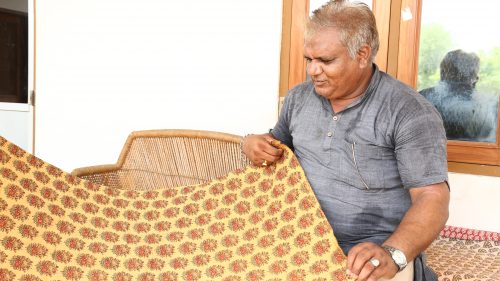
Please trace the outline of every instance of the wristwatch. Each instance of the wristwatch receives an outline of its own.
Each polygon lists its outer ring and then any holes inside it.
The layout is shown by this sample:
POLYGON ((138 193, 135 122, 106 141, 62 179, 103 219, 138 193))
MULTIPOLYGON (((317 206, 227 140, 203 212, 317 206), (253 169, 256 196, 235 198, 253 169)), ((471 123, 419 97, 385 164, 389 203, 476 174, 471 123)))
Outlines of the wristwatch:
POLYGON ((399 268, 398 272, 402 271, 407 265, 407 260, 405 254, 400 250, 390 246, 386 245, 382 245, 382 248, 389 252, 393 260, 398 267, 399 268))

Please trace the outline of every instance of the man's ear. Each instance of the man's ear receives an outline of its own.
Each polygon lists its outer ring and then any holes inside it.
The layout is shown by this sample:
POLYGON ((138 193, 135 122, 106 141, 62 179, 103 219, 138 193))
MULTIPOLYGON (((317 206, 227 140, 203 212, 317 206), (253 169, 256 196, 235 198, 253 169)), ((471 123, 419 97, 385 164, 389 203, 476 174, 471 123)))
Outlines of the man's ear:
POLYGON ((360 67, 362 68, 369 67, 367 66, 371 67, 371 62, 370 64, 371 58, 371 48, 367 45, 366 44, 361 46, 357 53, 357 58, 359 62, 360 67))

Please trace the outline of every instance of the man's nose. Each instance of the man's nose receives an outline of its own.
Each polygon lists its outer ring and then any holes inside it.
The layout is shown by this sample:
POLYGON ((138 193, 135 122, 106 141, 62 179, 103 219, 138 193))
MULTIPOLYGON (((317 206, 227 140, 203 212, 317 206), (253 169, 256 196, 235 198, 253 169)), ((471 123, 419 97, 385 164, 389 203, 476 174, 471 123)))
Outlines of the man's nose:
POLYGON ((309 76, 313 76, 321 74, 322 70, 322 68, 320 64, 314 60, 310 60, 307 65, 307 69, 309 76))

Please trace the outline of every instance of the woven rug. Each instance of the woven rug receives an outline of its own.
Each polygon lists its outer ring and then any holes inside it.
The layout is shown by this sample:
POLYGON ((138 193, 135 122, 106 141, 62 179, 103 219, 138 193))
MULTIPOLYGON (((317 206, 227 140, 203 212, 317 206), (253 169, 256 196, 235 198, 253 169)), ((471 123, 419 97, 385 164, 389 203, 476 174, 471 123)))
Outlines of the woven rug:
POLYGON ((450 226, 446 226, 438 238, 426 251, 429 266, 435 271, 440 281, 476 280, 493 281, 500 280, 500 244, 499 233, 469 229, 450 226))
POLYGON ((296 158, 284 145, 285 154, 280 162, 267 168, 249 167, 231 173, 224 177, 202 185, 167 188, 141 192, 122 190, 94 184, 74 177, 30 154, 0 137, 0 280, 203 280, 346 280, 345 269, 346 260, 296 158))

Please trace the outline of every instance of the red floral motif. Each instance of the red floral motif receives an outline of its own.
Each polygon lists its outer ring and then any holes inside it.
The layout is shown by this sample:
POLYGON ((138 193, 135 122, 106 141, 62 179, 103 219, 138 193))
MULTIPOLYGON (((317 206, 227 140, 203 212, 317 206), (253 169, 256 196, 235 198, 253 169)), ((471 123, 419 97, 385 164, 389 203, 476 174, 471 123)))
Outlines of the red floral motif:
POLYGON ((195 190, 195 186, 186 186, 182 188, 181 191, 182 194, 188 194, 194 191, 195 190))
POLYGON ((168 205, 168 201, 166 200, 157 200, 153 202, 152 206, 156 209, 166 208, 168 205))
POLYGON ((241 201, 237 203, 234 208, 237 214, 243 215, 249 213, 251 207, 249 202, 245 201, 241 201))
POLYGON ((83 184, 85 188, 89 189, 88 190, 96 192, 99 191, 100 187, 101 186, 97 184, 90 181, 85 181, 83 184))
POLYGON ((90 196, 90 193, 87 191, 83 189, 79 188, 75 188, 73 191, 73 194, 78 198, 83 200, 87 200, 90 196))
POLYGON ((323 260, 319 261, 318 261, 313 264, 310 269, 311 273, 317 274, 320 273, 328 271, 329 268, 328 265, 327 261, 323 260))
POLYGON ((100 263, 102 267, 106 269, 115 270, 119 267, 120 261, 117 259, 113 257, 106 257, 102 259, 100 263))
POLYGON ((167 239, 172 242, 177 242, 181 241, 184 235, 183 232, 172 232, 168 234, 167 235, 167 239))
POLYGON ((42 275, 46 275, 50 276, 54 275, 57 271, 57 266, 54 262, 48 261, 42 261, 37 264, 37 271, 42 275))
POLYGON ((301 251, 299 252, 294 254, 291 259, 293 264, 297 266, 301 266, 307 263, 308 263, 310 257, 309 256, 309 252, 305 251, 301 251))
POLYGON ((98 242, 94 242, 94 243, 89 244, 89 250, 94 253, 99 254, 105 253, 107 251, 108 247, 106 244, 98 242))
POLYGON ((13 205, 10 210, 10 213, 14 219, 20 220, 22 221, 26 220, 29 216, 31 212, 30 211, 27 207, 20 205, 13 205))
POLYGON ((173 204, 177 205, 181 205, 185 203, 187 201, 188 197, 186 196, 179 196, 175 198, 172 201, 173 204))
POLYGON ((270 204, 268 208, 268 214, 273 215, 281 211, 282 207, 282 205, 281 201, 275 201, 270 204))
POLYGON ((120 208, 126 208, 128 206, 129 202, 129 201, 122 199, 114 199, 113 202, 112 202, 115 207, 120 208))
POLYGON ((270 258, 268 253, 264 252, 256 254, 252 258, 252 263, 257 266, 260 267, 265 265, 269 262, 270 258))
POLYGON ((261 221, 262 221, 265 216, 265 213, 261 211, 257 211, 251 214, 249 219, 252 224, 257 224, 261 221))
POLYGON ((98 270, 95 270, 91 271, 87 274, 88 280, 97 281, 104 281, 108 280, 108 274, 103 271, 98 270))
POLYGON ((275 241, 275 239, 273 235, 266 235, 259 239, 258 245, 263 248, 265 248, 269 247, 273 245, 275 241))
POLYGON ((264 221, 263 225, 263 229, 268 232, 272 231, 276 228, 279 223, 277 218, 272 218, 265 221, 264 221))
POLYGON ((107 207, 102 210, 102 212, 106 218, 115 219, 118 217, 120 212, 116 209, 115 208, 107 207))
POLYGON ((155 210, 151 210, 153 211, 148 211, 145 213, 144 214, 144 218, 149 221, 153 221, 157 220, 160 216, 160 212, 155 210))
POLYGON ((56 262, 67 263, 71 260, 72 256, 73 255, 69 252, 64 250, 57 250, 53 252, 52 257, 56 262))
POLYGON ((178 279, 178 274, 174 272, 165 272, 160 275, 159 281, 177 281, 178 279))
POLYGON ((326 239, 315 243, 313 247, 314 254, 320 256, 326 253, 330 250, 330 243, 326 239))
POLYGON ((222 240, 222 245, 224 245, 226 247, 232 247, 237 245, 239 241, 239 238, 235 235, 226 235, 222 240))
POLYGON ((306 280, 306 274, 305 270, 301 269, 297 269, 292 271, 291 271, 288 277, 290 281, 302 281, 306 280))
POLYGON ((0 231, 6 232, 7 233, 11 231, 14 227, 15 225, 14 221, 10 218, 6 216, 0 215, 0 231))
POLYGON ((243 235, 244 239, 248 241, 250 241, 256 238, 259 234, 259 230, 256 228, 250 228, 252 229, 248 229, 243 235))
POLYGON ((266 206, 268 204, 269 198, 267 195, 260 195, 262 196, 258 196, 255 200, 254 203, 258 208, 262 208, 266 206))
POLYGON ((211 211, 217 208, 219 204, 217 199, 210 198, 206 200, 205 200, 203 204, 203 208, 207 211, 211 211))
POLYGON ((83 271, 79 268, 75 266, 67 266, 69 267, 65 267, 63 271, 63 275, 66 279, 71 280, 79 280, 81 279, 83 275, 83 271))
POLYGON ((53 219, 50 215, 42 212, 38 212, 33 216, 33 220, 36 226, 44 228, 47 228, 52 225, 53 219))
POLYGON ((6 164, 11 158, 5 151, 1 150, 0 151, 0 164, 6 164))
POLYGON ((193 264, 199 267, 206 265, 210 262, 210 256, 208 255, 195 255, 193 259, 193 264))
POLYGON ((81 266, 90 268, 94 266, 96 262, 96 258, 94 256, 87 254, 80 254, 80 255, 76 257, 76 262, 81 266))
POLYGON ((120 195, 120 190, 116 188, 108 187, 106 187, 104 192, 109 196, 116 197, 120 195))
POLYGON ((159 196, 159 192, 157 191, 147 191, 145 192, 144 192, 142 196, 143 196, 143 198, 147 200, 151 200, 155 199, 159 196))
POLYGON ((194 229, 188 232, 188 237, 194 240, 197 240, 202 238, 204 231, 204 229, 194 229))
POLYGON ((124 232, 129 230, 130 224, 127 222, 119 221, 115 221, 112 226, 114 230, 124 232))
MULTIPOLYGON (((133 280, 133 276, 131 274, 123 272, 117 272, 119 273, 115 273, 113 277, 113 281, 131 281, 133 280)), ((161 279, 159 280, 165 281, 169 280, 167 279, 161 279)), ((173 278, 172 280, 174 280, 173 278)))
POLYGON ((56 245, 60 243, 61 243, 61 239, 62 239, 60 235, 56 233, 51 231, 48 231, 44 233, 42 237, 43 237, 43 240, 51 245, 56 245))
POLYGON ((101 239, 105 241, 110 243, 114 243, 118 241, 119 239, 119 235, 115 233, 111 232, 103 232, 101 235, 101 239))
POLYGON ((50 177, 46 174, 44 172, 36 171, 34 173, 33 171, 34 178, 35 180, 44 184, 46 184, 50 181, 50 177))
POLYGON ((219 220, 225 219, 226 218, 230 216, 231 212, 232 211, 228 208, 221 208, 216 212, 215 217, 219 220))
POLYGON ((213 195, 220 195, 224 193, 224 185, 221 183, 216 183, 209 187, 210 194, 211 193, 213 195))
POLYGON ((228 224, 229 229, 230 229, 235 232, 239 231, 245 228, 245 220, 244 220, 241 218, 233 218, 235 219, 231 219, 228 224))
POLYGON ((138 223, 134 225, 134 230, 138 233, 146 233, 150 231, 151 229, 151 225, 147 223, 138 223))
POLYGON ((308 196, 304 198, 300 201, 300 206, 303 210, 307 210, 312 207, 314 206, 315 198, 311 196, 308 196))
POLYGON ((158 246, 156 252, 159 256, 164 257, 168 257, 173 255, 174 251, 174 247, 171 245, 160 245, 162 246, 158 246))
POLYGON ((55 177, 58 177, 62 175, 63 173, 63 171, 58 168, 51 165, 47 165, 46 169, 49 175, 51 175, 55 177))
POLYGON ((14 252, 22 248, 23 244, 22 241, 14 237, 8 236, 1 239, 2 244, 6 250, 14 251, 14 252))
POLYGON ((55 180, 53 183, 53 187, 58 190, 62 192, 66 192, 68 191, 70 187, 69 186, 66 182, 59 180, 55 180))
POLYGON ((86 227, 82 227, 79 232, 82 237, 91 240, 96 238, 97 236, 97 231, 91 228, 86 227))
POLYGON ((12 272, 6 269, 2 268, 0 268, 0 280, 3 280, 10 281, 14 280, 15 276, 16 275, 12 272))
POLYGON ((176 226, 179 228, 186 228, 191 226, 192 222, 192 220, 188 218, 181 218, 176 221, 176 226))
POLYGON ((211 218, 210 214, 203 214, 199 216, 198 216, 195 221, 196 223, 197 224, 201 226, 208 224, 211 220, 211 218))
MULTIPOLYGON (((250 172, 252 173, 248 173, 245 177, 245 182, 249 184, 252 184, 258 181, 259 179, 261 174, 256 172, 250 172)), ((240 184, 241 186, 241 181, 240 184)))
POLYGON ((13 163, 14 168, 19 172, 23 173, 24 174, 28 173, 30 171, 30 167, 24 162, 17 160, 16 159, 13 163))
POLYGON ((25 192, 18 186, 11 184, 5 188, 5 193, 8 199, 9 198, 14 200, 18 200, 20 199, 24 196, 25 192))
POLYGON ((78 202, 74 197, 68 196, 67 197, 66 195, 61 198, 61 202, 65 208, 72 209, 74 209, 78 204, 78 202))
POLYGON ((35 192, 38 188, 38 186, 35 181, 34 181, 30 179, 21 179, 19 183, 21 184, 21 187, 30 192, 35 192))
POLYGON ((285 191, 285 186, 282 184, 277 184, 277 186, 276 184, 272 190, 272 194, 274 198, 279 197, 283 195, 285 191))
POLYGON ((21 271, 26 271, 31 267, 32 263, 33 262, 29 259, 25 257, 21 256, 13 256, 11 260, 10 259, 10 264, 13 269, 21 271))
POLYGON ((180 209, 176 207, 169 207, 171 208, 167 208, 164 212, 164 216, 168 218, 174 218, 178 216, 180 211, 180 209))
POLYGON ((1 168, 0 171, 0 176, 1 176, 9 180, 13 181, 17 179, 17 174, 11 170, 7 168, 1 168))
POLYGON ((136 199, 140 196, 139 192, 133 190, 129 190, 124 193, 124 197, 125 197, 129 199, 136 199))
POLYGON ((60 233, 66 234, 70 234, 74 232, 75 230, 75 226, 68 222, 62 221, 61 221, 57 223, 57 229, 58 229, 60 233))
MULTIPOLYGON (((241 188, 242 184, 242 183, 241 179, 235 178, 231 178, 233 179, 229 179, 226 184, 228 190, 235 191, 241 188)), ((252 183, 256 181, 261 176, 257 173, 256 172, 252 173, 249 173, 246 177, 245 179, 247 182, 252 181, 252 183)))
POLYGON ((347 276, 345 270, 341 269, 334 271, 333 275, 336 279, 337 280, 342 281, 347 280, 347 276))
POLYGON ((58 196, 58 194, 55 190, 51 188, 45 187, 40 190, 40 193, 42 197, 49 201, 53 201, 52 202, 56 200, 58 196))
POLYGON ((331 227, 328 223, 329 222, 324 221, 317 224, 315 228, 315 232, 317 236, 322 237, 329 234, 333 233, 331 227))
POLYGON ((205 252, 211 252, 215 250, 216 250, 217 246, 217 241, 213 239, 208 239, 203 241, 202 242, 200 246, 201 246, 201 250, 205 252))
POLYGON ((224 232, 225 228, 225 227, 224 223, 216 222, 209 226, 208 231, 213 235, 220 235, 224 232))
POLYGON ((274 248, 274 255, 278 257, 283 257, 289 254, 291 249, 290 245, 287 243, 282 243, 274 248))
POLYGON ((240 193, 243 198, 248 198, 254 196, 256 192, 256 188, 253 186, 249 186, 251 187, 248 187, 242 190, 241 193, 240 193))
POLYGON ((224 250, 217 252, 215 256, 216 260, 221 261, 219 262, 224 262, 228 261, 232 258, 233 254, 232 251, 227 250, 224 250))
POLYGON ((158 222, 154 225, 154 229, 159 232, 163 232, 169 230, 171 227, 171 223, 167 221, 161 221, 163 222, 158 222))
POLYGON ((241 260, 236 260, 232 262, 229 264, 229 268, 232 272, 239 273, 243 272, 247 269, 248 265, 246 261, 239 259, 241 260))
POLYGON ((99 210, 99 206, 95 204, 88 202, 84 202, 86 203, 82 203, 82 208, 86 213, 96 215, 99 210))
POLYGON ((298 227, 304 229, 310 227, 314 222, 314 218, 312 214, 306 214, 302 216, 301 216, 298 222, 298 227))
POLYGON ((133 205, 133 207, 139 210, 144 210, 148 208, 149 204, 149 202, 142 200, 136 200, 138 201, 134 201, 132 205, 133 205))
POLYGON ((46 256, 48 250, 44 245, 37 243, 32 243, 28 245, 26 249, 29 255, 40 258, 46 256))
POLYGON ((209 267, 206 272, 207 276, 211 278, 221 277, 224 273, 224 267, 223 267, 219 265, 214 265, 209 267))
POLYGON ((193 203, 192 203, 184 206, 183 211, 186 215, 194 215, 198 213, 199 209, 198 205, 193 203))
POLYGON ((281 261, 276 261, 271 264, 270 267, 272 273, 278 274, 282 273, 286 271, 288 267, 288 263, 287 265, 286 261, 283 261, 279 260, 281 261))
POLYGON ((131 221, 135 221, 139 219, 140 215, 140 213, 138 211, 128 210, 123 213, 124 218, 131 221))
POLYGON ((44 200, 35 195, 30 194, 30 195, 27 196, 27 202, 32 206, 36 208, 41 208, 43 207, 45 203, 44 200))
POLYGON ((97 194, 95 195, 94 196, 94 200, 96 203, 104 205, 109 203, 110 199, 109 197, 103 194, 97 194))
POLYGON ((83 249, 85 245, 85 243, 83 240, 76 238, 68 238, 65 243, 68 248, 79 251, 83 249))
POLYGON ((66 174, 65 179, 67 183, 71 185, 75 185, 80 184, 81 180, 77 177, 70 174, 66 174))
POLYGON ((84 215, 79 213, 71 213, 69 216, 74 222, 82 224, 86 223, 87 219, 88 218, 84 215))
POLYGON ((170 187, 168 188, 167 188, 162 192, 162 196, 166 198, 173 198, 177 195, 177 191, 178 192, 176 188, 170 187))
POLYGON ((170 265, 172 268, 177 269, 183 269, 187 266, 188 262, 188 260, 184 258, 180 257, 179 257, 171 260, 170 265))
POLYGON ((296 218, 297 212, 297 211, 295 207, 291 207, 286 209, 285 209, 281 215, 282 220, 289 222, 296 218))
POLYGON ((295 243, 298 247, 302 247, 301 248, 307 245, 311 242, 311 237, 310 233, 306 232, 305 232, 298 235, 295 240, 295 243))
POLYGON ((265 272, 262 270, 251 270, 247 275, 247 280, 252 281, 259 281, 264 280, 265 276, 265 272))
POLYGON ((239 255, 244 256, 251 254, 254 250, 254 245, 249 243, 245 244, 244 244, 239 247, 238 250, 239 255))
POLYGON ((130 252, 130 247, 127 245, 114 245, 112 251, 115 255, 120 256, 125 256, 129 254, 130 252))
MULTIPOLYGON (((7 209, 8 205, 6 201, 0 198, 0 211, 3 211, 7 209)), ((0 186, 2 185, 0 180, 0 186)))
POLYGON ((48 206, 49 210, 53 215, 61 217, 65 215, 65 210, 63 209, 57 205, 52 204, 48 206))
MULTIPOLYGON (((22 237, 26 238, 31 239, 35 238, 38 234, 38 230, 35 228, 29 225, 22 225, 20 226, 19 227, 19 231, 22 237)), ((2 216, 0 216, 0 230, 2 230, 4 229, 2 221, 2 216)), ((14 224, 12 222, 12 228, 14 224)), ((10 229, 7 230, 7 231, 8 232, 10 229)))
POLYGON ((273 180, 269 179, 263 179, 259 184, 259 188, 262 192, 266 192, 270 190, 273 186, 273 180))
POLYGON ((11 143, 8 146, 8 151, 15 156, 19 158, 25 155, 25 151, 23 150, 19 147, 11 143))
POLYGON ((191 195, 191 199, 194 201, 198 201, 203 199, 206 195, 206 192, 203 190, 201 190, 196 192, 191 195))
POLYGON ((200 280, 202 274, 200 270, 194 269, 189 269, 191 270, 187 270, 184 274, 184 276, 183 276, 186 281, 195 281, 200 280))
POLYGON ((194 243, 190 242, 183 242, 179 247, 179 252, 182 254, 186 255, 190 255, 194 253, 197 247, 198 246, 194 243))
POLYGON ((287 167, 283 167, 279 169, 276 173, 276 177, 278 180, 282 180, 287 176, 288 172, 288 168, 287 167))
POLYGON ((231 205, 235 203, 237 200, 237 194, 233 193, 229 193, 224 196, 222 200, 223 204, 227 205, 231 205))
POLYGON ((135 252, 137 256, 144 258, 144 257, 148 257, 152 252, 152 247, 143 245, 144 246, 140 246, 135 249, 135 252))
POLYGON ((139 236, 132 234, 125 234, 124 237, 125 242, 128 244, 137 244, 140 240, 140 236, 139 236))
POLYGON ((156 258, 152 258, 154 259, 150 259, 147 264, 148 268, 152 270, 160 270, 164 267, 165 263, 163 260, 156 258))
POLYGON ((298 172, 293 172, 288 178, 287 183, 292 186, 296 185, 301 179, 301 174, 298 172))

